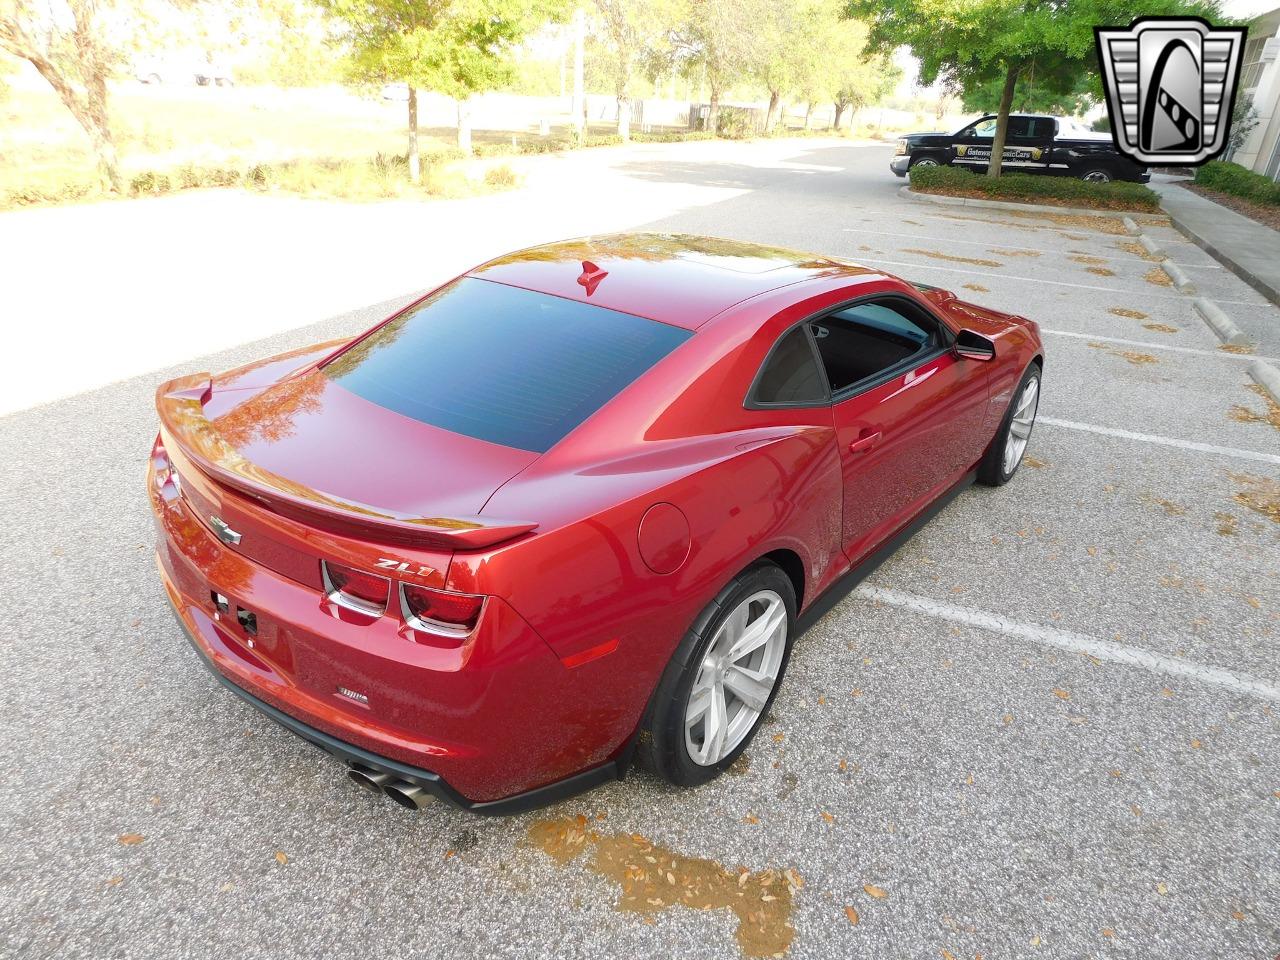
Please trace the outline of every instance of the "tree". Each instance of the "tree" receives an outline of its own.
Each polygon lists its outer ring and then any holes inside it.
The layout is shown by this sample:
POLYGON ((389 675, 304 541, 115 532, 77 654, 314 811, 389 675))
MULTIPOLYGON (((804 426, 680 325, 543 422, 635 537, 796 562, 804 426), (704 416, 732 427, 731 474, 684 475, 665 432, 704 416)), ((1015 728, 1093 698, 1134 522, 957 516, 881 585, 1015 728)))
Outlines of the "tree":
POLYGON ((458 102, 458 145, 467 153, 471 152, 470 127, 466 101, 476 92, 501 86, 511 75, 511 50, 532 28, 551 17, 550 0, 316 0, 325 9, 348 25, 350 48, 349 75, 358 82, 402 82, 408 86, 408 158, 410 178, 416 182, 420 177, 418 134, 418 88, 426 88, 451 96, 458 102))
MULTIPOLYGON (((1094 78, 1086 71, 1069 68, 1063 76, 1055 76, 1052 63, 1047 71, 1045 66, 1033 60, 1022 70, 1016 83, 1011 110, 1020 113, 1042 113, 1076 115, 1084 113, 1097 101, 1094 78)), ((993 113, 998 109, 1002 83, 997 81, 975 84, 960 92, 962 105, 967 112, 993 113)))
POLYGON ((1094 25, 1127 24, 1135 17, 1154 14, 1191 14, 1213 19, 1218 13, 1216 0, 967 0, 962 4, 952 0, 847 0, 846 15, 868 20, 873 48, 886 53, 900 45, 908 46, 921 63, 920 80, 926 85, 941 79, 950 87, 968 91, 987 85, 996 85, 998 120, 988 174, 999 177, 1008 122, 1020 78, 1034 69, 1048 91, 1065 95, 1077 85, 1081 77, 1095 74, 1098 68, 1093 33, 1094 25))
POLYGON ((65 0, 57 6, 37 0, 0 0, 0 49, 29 62, 51 86, 62 102, 89 137, 103 182, 112 190, 119 191, 124 187, 116 147, 109 122, 107 80, 118 55, 107 41, 100 13, 111 0, 65 0))
POLYGON ((638 68, 645 64, 662 61, 665 51, 661 49, 675 20, 677 6, 670 0, 594 0, 605 53, 605 66, 618 107, 618 133, 624 142, 629 141, 633 78, 638 68))
POLYGON ((720 100, 730 86, 748 75, 753 46, 758 38, 758 24, 753 3, 726 3, 719 0, 685 0, 679 25, 671 34, 672 56, 680 65, 686 76, 704 78, 710 91, 707 130, 718 130, 720 100))

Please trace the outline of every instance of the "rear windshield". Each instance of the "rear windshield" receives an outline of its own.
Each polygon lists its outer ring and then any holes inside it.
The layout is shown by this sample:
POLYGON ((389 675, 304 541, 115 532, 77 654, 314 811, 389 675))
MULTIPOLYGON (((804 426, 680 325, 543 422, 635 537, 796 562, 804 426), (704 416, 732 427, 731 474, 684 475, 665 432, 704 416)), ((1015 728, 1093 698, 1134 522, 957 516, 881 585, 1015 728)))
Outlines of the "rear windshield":
POLYGON ((692 334, 688 330, 607 309, 474 278, 463 278, 437 293, 324 366, 327 377, 365 399, 419 421, 485 441, 530 451, 544 452, 692 334))

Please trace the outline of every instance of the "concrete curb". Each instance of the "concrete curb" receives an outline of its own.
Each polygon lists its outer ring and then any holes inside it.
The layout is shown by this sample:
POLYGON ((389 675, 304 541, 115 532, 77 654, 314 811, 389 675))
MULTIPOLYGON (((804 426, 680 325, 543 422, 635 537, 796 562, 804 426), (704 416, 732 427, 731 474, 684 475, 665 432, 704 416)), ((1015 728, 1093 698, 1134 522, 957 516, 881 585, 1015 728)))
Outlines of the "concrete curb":
POLYGON ((1153 240, 1147 234, 1139 234, 1139 242, 1150 255, 1162 258, 1167 258, 1165 251, 1153 240))
POLYGON ((1225 343, 1233 345, 1244 345, 1250 342, 1241 329, 1214 303, 1202 297, 1197 297, 1193 303, 1194 308, 1220 339, 1225 343))
POLYGON ((1162 206, 1165 213, 1170 219, 1174 227, 1196 245, 1207 252, 1216 260, 1271 302, 1280 305, 1280 289, 1263 280, 1242 266, 1219 248, 1198 234, 1184 221, 1175 216, 1162 206))
POLYGON ((1133 219, 1126 215, 1122 220, 1124 226, 1128 233, 1135 236, 1141 236, 1141 230, 1133 219))
POLYGON ((1192 282, 1177 264, 1169 260, 1161 262, 1161 268, 1169 277, 1177 289, 1182 293, 1194 295, 1196 291, 1192 282))
MULTIPOLYGON (((954 197, 920 193, 911 190, 910 186, 904 186, 899 189, 899 195, 905 198, 944 205, 963 206, 1003 210, 1018 210, 1030 212, 1072 215, 1086 215, 1120 217, 1127 221, 1126 226, 1132 233, 1137 234, 1139 229, 1127 212, 1116 211, 991 200, 985 200, 962 197, 954 197)), ((1149 215, 1160 217, 1166 214, 1153 212, 1149 215)))
POLYGON ((1249 367, 1248 372, 1250 376, 1270 397, 1273 403, 1280 404, 1280 370, 1266 361, 1256 359, 1249 367))

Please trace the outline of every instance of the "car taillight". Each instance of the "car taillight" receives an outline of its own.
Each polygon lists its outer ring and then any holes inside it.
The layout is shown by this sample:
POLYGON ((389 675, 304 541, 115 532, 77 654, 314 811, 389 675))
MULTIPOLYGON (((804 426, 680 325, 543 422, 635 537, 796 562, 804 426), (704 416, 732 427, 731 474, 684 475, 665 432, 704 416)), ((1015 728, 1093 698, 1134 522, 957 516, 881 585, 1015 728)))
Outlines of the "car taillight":
POLYGON ((322 573, 326 595, 334 603, 360 613, 379 616, 386 610, 390 589, 389 579, 328 561, 322 561, 322 573))
POLYGON ((169 459, 161 438, 157 436, 151 455, 151 459, 155 485, 158 491, 166 501, 176 498, 181 493, 181 484, 180 477, 169 459))
POLYGON ((400 587, 402 610, 406 623, 412 628, 458 636, 462 636, 474 629, 480 616, 485 597, 451 592, 402 583, 400 587))

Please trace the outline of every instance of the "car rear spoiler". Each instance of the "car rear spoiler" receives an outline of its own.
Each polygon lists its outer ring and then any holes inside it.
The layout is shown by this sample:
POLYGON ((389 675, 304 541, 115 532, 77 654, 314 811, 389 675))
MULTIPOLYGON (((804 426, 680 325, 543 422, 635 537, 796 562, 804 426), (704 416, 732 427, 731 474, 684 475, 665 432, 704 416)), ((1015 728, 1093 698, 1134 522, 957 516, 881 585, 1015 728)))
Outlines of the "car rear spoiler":
POLYGON ((252 463, 227 442, 205 416, 204 407, 213 394, 212 379, 209 373, 197 373, 166 382, 157 389, 156 404, 166 448, 177 452, 212 479, 246 495, 280 513, 378 540, 463 550, 489 547, 530 532, 539 525, 533 522, 505 521, 477 516, 441 517, 416 517, 388 511, 329 495, 281 477, 252 463))

